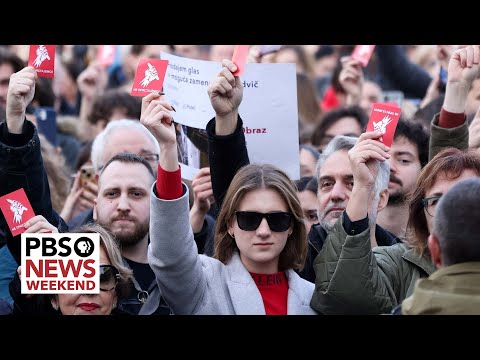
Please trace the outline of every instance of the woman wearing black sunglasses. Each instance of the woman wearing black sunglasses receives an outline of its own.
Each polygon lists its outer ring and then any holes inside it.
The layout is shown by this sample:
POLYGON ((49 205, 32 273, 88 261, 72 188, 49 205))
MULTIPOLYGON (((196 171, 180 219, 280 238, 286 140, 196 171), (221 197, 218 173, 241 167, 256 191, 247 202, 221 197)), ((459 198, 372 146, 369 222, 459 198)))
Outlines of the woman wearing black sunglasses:
MULTIPOLYGON (((78 233, 100 233, 100 294, 64 294, 42 295, 20 295, 20 283, 21 267, 18 268, 18 276, 15 277, 10 286, 14 293, 14 309, 13 313, 30 314, 34 315, 41 314, 84 315, 116 315, 125 314, 116 307, 119 299, 127 296, 132 277, 132 271, 124 266, 119 248, 113 236, 101 226, 93 223, 84 225, 72 231, 78 233)), ((26 222, 27 233, 58 232, 57 228, 52 225, 42 216, 38 215, 26 222)))
MULTIPOLYGON (((141 121, 157 139, 161 147, 158 177, 151 194, 151 210, 149 260, 165 299, 175 314, 255 314, 280 315, 295 314, 312 315, 316 313, 309 305, 315 285, 301 278, 294 270, 302 268, 307 254, 307 241, 302 209, 293 183, 285 172, 272 165, 251 164, 240 169, 233 179, 223 200, 215 229, 215 249, 213 258, 198 254, 189 222, 188 188, 182 184, 177 152, 175 132, 170 112, 171 106, 162 100, 160 95, 151 93, 143 99, 141 121)), ((231 92, 241 91, 240 79, 231 75, 235 65, 230 62, 213 82, 209 91, 211 98, 226 92, 225 87, 231 92), (226 84, 225 77, 235 85, 226 84)), ((229 100, 225 97, 220 101, 224 104, 229 100)), ((218 106, 213 106, 219 116, 218 106)))

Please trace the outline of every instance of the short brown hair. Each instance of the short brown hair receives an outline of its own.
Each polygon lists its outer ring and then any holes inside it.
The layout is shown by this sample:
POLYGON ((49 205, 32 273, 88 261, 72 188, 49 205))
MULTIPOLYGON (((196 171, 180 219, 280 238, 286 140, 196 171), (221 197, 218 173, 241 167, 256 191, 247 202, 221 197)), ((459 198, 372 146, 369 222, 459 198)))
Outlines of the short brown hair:
POLYGON ((294 183, 290 179, 287 174, 275 166, 267 164, 250 164, 241 168, 234 177, 225 196, 224 201, 216 222, 215 231, 215 244, 214 257, 225 264, 230 260, 233 255, 234 251, 238 249, 234 238, 232 238, 228 232, 228 227, 241 201, 247 193, 254 190, 261 189, 271 189, 277 191, 287 204, 289 210, 293 215, 293 231, 280 255, 279 262, 279 271, 284 271, 288 269, 294 269, 301 270, 304 265, 308 248, 306 229, 303 218, 303 214, 294 183))
POLYGON ((417 251, 421 255, 425 255, 430 256, 427 245, 427 241, 429 234, 427 223, 422 201, 426 194, 427 190, 432 188, 440 175, 446 176, 446 178, 451 180, 459 178, 465 170, 471 170, 480 176, 480 156, 474 149, 469 149, 464 151, 454 148, 446 148, 437 154, 422 170, 417 180, 415 190, 409 195, 409 215, 407 228, 409 235, 406 240, 407 244, 417 251))

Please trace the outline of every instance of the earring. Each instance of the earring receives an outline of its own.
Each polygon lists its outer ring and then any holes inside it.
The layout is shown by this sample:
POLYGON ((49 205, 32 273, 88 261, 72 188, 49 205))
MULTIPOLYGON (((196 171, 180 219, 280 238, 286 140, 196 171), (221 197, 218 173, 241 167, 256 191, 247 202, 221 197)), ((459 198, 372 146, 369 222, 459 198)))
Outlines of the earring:
POLYGON ((234 240, 235 238, 234 233, 232 232, 233 233, 229 234, 234 240))
POLYGON ((113 302, 112 309, 114 309, 118 306, 116 305, 118 304, 114 303, 113 302))

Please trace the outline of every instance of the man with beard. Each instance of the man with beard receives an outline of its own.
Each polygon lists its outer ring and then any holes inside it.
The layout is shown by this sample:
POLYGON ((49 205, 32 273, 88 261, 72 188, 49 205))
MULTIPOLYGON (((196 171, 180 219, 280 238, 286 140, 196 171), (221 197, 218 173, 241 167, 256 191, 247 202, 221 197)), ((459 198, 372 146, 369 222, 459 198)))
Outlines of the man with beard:
MULTIPOLYGON (((134 273, 134 287, 129 298, 119 303, 118 307, 133 315, 162 314, 169 314, 170 310, 163 300, 161 294, 147 260, 148 233, 150 212, 149 189, 154 180, 154 174, 150 165, 143 155, 127 154, 117 155, 112 151, 109 161, 102 163, 102 172, 99 178, 99 192, 95 204, 94 219, 106 227, 117 237, 126 265, 131 266, 134 273)), ((6 123, 0 126, 0 197, 20 188, 24 189, 36 215, 43 215, 50 224, 57 226, 60 232, 68 232, 68 226, 52 208, 48 181, 40 151, 40 142, 36 127, 25 118, 26 107, 32 101, 35 89, 36 72, 34 68, 29 66, 24 68, 11 76, 7 98, 6 123)), ((151 153, 158 149, 158 142, 146 140, 141 142, 139 134, 130 132, 130 136, 135 143, 127 149, 118 149, 122 151, 133 151, 144 148, 151 153)), ((18 264, 20 263, 20 236, 12 237, 9 230, 6 235, 8 248, 18 264)), ((6 226, 5 218, 0 216, 1 225, 6 226)))
POLYGON ((389 153, 391 156, 388 160, 390 167, 390 181, 388 186, 389 198, 387 207, 378 214, 377 224, 378 224, 396 236, 403 238, 405 234, 408 217, 408 206, 406 201, 407 195, 414 189, 419 173, 428 161, 428 156, 429 136, 424 129, 421 124, 403 120, 401 119, 398 123, 395 133, 394 139, 389 153))
POLYGON ((114 156, 103 166, 99 178, 97 197, 94 201, 93 217, 94 221, 108 229, 114 234, 119 244, 124 261, 133 271, 134 278, 133 282, 135 287, 131 289, 131 296, 126 300, 121 301, 118 305, 122 310, 132 314, 169 314, 170 310, 161 297, 159 288, 156 283, 154 274, 148 263, 147 252, 148 254, 150 209, 149 191, 155 179, 155 174, 150 165, 143 157, 127 152, 123 152, 114 156))

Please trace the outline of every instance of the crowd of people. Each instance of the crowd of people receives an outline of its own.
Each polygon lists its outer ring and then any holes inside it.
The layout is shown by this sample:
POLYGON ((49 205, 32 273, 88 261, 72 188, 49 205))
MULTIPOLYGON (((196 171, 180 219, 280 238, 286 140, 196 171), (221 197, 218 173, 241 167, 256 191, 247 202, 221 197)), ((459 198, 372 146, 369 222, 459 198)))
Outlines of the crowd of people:
POLYGON ((28 63, 28 45, 0 46, 0 197, 23 187, 36 215, 25 224, 26 233, 100 233, 100 293, 87 294, 23 294, 21 290, 21 235, 13 236, 4 216, 0 215, 0 314, 179 315, 209 315, 480 314, 480 239, 474 228, 480 216, 480 45, 376 45, 367 67, 351 56, 354 45, 287 45, 264 55, 260 46, 250 45, 247 63, 292 63, 296 64, 300 178, 294 179, 274 164, 250 162, 240 109, 244 91, 241 76, 234 76, 238 66, 232 62, 234 45, 119 45, 114 63, 107 67, 97 63, 97 45, 57 45, 54 78, 39 77, 28 63), (214 115, 202 133, 187 130, 184 134, 208 153, 193 181, 182 176, 178 125, 174 122, 175 110, 160 91, 141 97, 130 96, 137 65, 141 58, 160 58, 162 51, 189 58, 221 62, 221 68, 208 85, 208 95, 214 115), (373 103, 393 103, 402 109, 391 147, 377 140, 383 133, 366 130, 373 103), (53 144, 38 128, 38 109, 53 108, 57 118, 56 140, 53 144))

